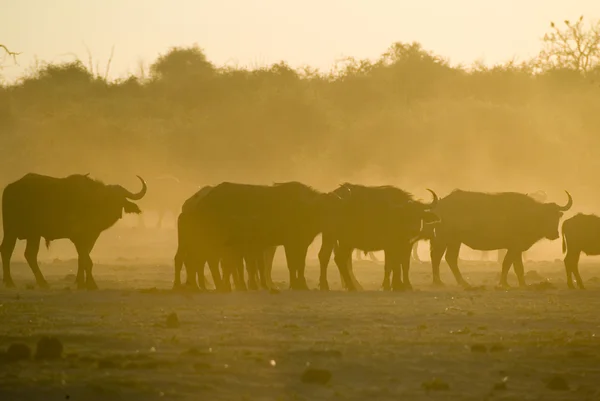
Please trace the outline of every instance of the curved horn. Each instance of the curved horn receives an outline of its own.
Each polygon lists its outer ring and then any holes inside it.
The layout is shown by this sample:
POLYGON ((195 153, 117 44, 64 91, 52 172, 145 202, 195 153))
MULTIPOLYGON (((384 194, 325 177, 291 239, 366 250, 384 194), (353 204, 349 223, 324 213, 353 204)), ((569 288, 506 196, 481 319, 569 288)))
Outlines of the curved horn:
POLYGON ((433 198, 432 202, 429 204, 429 208, 433 208, 438 205, 439 199, 436 193, 432 190, 428 188, 427 187, 427 191, 428 191, 432 194, 433 198))
POLYGON ((338 199, 343 200, 343 198, 339 195, 336 193, 332 191, 333 192, 329 192, 328 195, 333 196, 334 196, 338 199))
POLYGON ((568 197, 568 201, 566 205, 561 207, 562 206, 559 206, 559 210, 561 211, 565 211, 569 210, 572 206, 573 204, 573 200, 569 192, 565 190, 566 193, 568 197))
POLYGON ((126 198, 130 199, 131 200, 138 200, 142 199, 145 195, 147 191, 147 186, 143 178, 138 175, 137 174, 137 178, 141 181, 142 185, 142 187, 141 191, 135 194, 131 192, 124 188, 126 198))
MULTIPOLYGON (((342 183, 344 184, 339 184, 338 188, 344 189, 348 194, 352 194, 352 190, 348 187, 346 183, 342 183)), ((341 199, 341 196, 340 197, 341 199)))

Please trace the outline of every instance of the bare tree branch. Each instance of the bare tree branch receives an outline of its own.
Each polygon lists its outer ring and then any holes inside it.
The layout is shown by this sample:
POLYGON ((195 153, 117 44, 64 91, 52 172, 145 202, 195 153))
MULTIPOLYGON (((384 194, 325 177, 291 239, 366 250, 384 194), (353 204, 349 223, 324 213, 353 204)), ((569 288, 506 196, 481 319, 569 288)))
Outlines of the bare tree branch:
POLYGON ((14 52, 9 50, 5 45, 1 44, 0 43, 0 48, 2 48, 6 53, 8 55, 12 57, 16 65, 17 63, 18 65, 16 56, 20 55, 22 53, 18 52, 14 52))
POLYGON ((556 68, 565 68, 572 69, 584 74, 600 64, 600 22, 592 23, 588 29, 583 26, 583 15, 574 23, 564 20, 565 28, 561 29, 553 21, 550 25, 551 31, 543 36, 544 48, 540 53, 538 57, 539 66, 543 69, 556 68))
POLYGON ((114 53, 115 45, 113 44, 107 64, 105 71, 104 78, 105 81, 107 81, 111 65, 114 55, 114 53))

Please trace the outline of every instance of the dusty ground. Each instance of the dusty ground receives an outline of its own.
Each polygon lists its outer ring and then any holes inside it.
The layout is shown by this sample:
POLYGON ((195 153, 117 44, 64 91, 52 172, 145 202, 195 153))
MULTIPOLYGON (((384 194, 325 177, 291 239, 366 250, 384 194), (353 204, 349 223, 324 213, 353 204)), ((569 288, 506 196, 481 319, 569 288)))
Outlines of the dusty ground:
MULTIPOLYGON (((556 289, 540 286, 527 290, 495 291, 499 267, 496 263, 464 262, 462 270, 472 284, 485 285, 485 289, 469 292, 456 287, 446 265, 442 266, 446 289, 432 289, 430 263, 414 264, 411 276, 415 291, 403 293, 378 292, 383 270, 381 264, 365 261, 355 264, 356 275, 368 291, 353 294, 339 291, 339 276, 332 262, 329 278, 334 291, 271 294, 265 291, 227 294, 184 294, 171 292, 174 231, 136 230, 120 227, 105 233, 92 255, 96 263, 94 271, 100 290, 96 292, 74 291, 75 255, 68 242, 58 242, 40 253, 41 269, 53 288, 49 290, 29 289, 34 280, 28 267, 22 263, 23 243, 16 251, 13 272, 18 289, 0 288, 0 350, 5 350, 11 343, 22 342, 34 347, 41 335, 55 335, 64 343, 64 359, 52 362, 25 361, 0 364, 0 400, 198 400, 383 400, 390 399, 425 400, 600 400, 600 325, 597 314, 600 307, 600 260, 587 261, 581 268, 588 291, 567 291, 561 262, 531 262, 526 264, 529 284, 549 279, 556 289), (307 367, 327 370, 332 376, 327 384, 302 383, 301 377, 307 367), (565 380, 569 388, 563 391, 546 388, 556 375, 565 380), (165 317, 174 311, 178 315, 180 327, 168 328, 165 317)), ((316 289, 319 265, 311 252, 306 273, 311 287, 316 289)), ((286 286, 287 275, 278 250, 274 279, 286 286)))

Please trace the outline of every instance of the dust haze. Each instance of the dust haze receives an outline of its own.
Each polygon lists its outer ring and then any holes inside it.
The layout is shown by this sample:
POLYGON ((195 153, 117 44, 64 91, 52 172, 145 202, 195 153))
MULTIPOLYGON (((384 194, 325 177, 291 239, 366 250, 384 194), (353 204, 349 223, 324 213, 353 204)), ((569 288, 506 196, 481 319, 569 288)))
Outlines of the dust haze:
MULTIPOLYGON (((454 190, 546 192, 547 201, 565 205, 567 189, 575 202, 563 218, 597 211, 600 137, 600 27, 584 18, 549 24, 536 58, 493 65, 456 65, 416 43, 396 42, 376 60, 346 59, 324 72, 309 67, 294 70, 284 62, 254 69, 227 67, 213 64, 200 46, 172 47, 128 77, 109 81, 103 73, 110 65, 95 65, 92 59, 61 63, 37 62, 19 80, 0 86, 0 183, 2 187, 30 172, 62 177, 79 172, 138 192, 138 174, 148 182, 148 195, 139 202, 142 216, 126 216, 102 234, 91 254, 100 291, 93 293, 73 289, 78 256, 70 241, 57 241, 39 251, 40 266, 52 289, 32 289, 33 277, 23 257, 24 244, 20 240, 12 260, 16 289, 0 288, 0 347, 5 349, 12 343, 27 343, 33 348, 40 335, 56 335, 65 343, 63 359, 43 365, 34 361, 0 362, 0 393, 19 400, 69 396, 72 400, 114 399, 391 399, 402 396, 417 400, 437 394, 442 399, 594 399, 600 391, 592 375, 600 360, 595 344, 600 270, 596 260, 582 255, 581 271, 589 291, 576 293, 567 290, 560 241, 540 240, 526 254, 525 269, 536 291, 493 291, 501 268, 494 255, 483 261, 481 252, 461 247, 461 269, 468 279, 487 288, 469 293, 455 286, 447 265, 442 262, 443 289, 432 289, 428 242, 421 242, 411 271, 415 292, 397 294, 380 292, 384 254, 354 262, 354 272, 367 291, 356 294, 342 292, 337 269, 330 264, 331 293, 287 291, 287 271, 283 248, 276 252, 273 276, 282 293, 173 294, 173 257, 177 247, 176 220, 183 202, 203 186, 226 181, 269 185, 275 182, 300 181, 327 192, 346 182, 368 185, 395 185, 429 201, 428 187, 442 197, 454 190), (309 365, 332 373, 325 385, 307 383, 300 377, 309 365), (165 323, 168 314, 175 312, 182 324, 172 327, 165 323)), ((310 288, 316 288, 319 274, 318 254, 321 239, 318 235, 308 252, 306 276, 310 288)), ((0 40, 3 64, 12 63, 19 50, 0 40)))

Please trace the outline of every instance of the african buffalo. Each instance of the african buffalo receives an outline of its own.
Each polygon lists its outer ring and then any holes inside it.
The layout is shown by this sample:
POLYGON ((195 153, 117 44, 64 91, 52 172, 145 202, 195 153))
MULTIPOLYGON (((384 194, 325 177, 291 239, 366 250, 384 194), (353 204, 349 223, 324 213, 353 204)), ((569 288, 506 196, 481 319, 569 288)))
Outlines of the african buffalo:
POLYGON ((512 192, 488 193, 456 190, 440 200, 434 211, 441 219, 441 223, 437 226, 435 238, 431 238, 431 256, 434 285, 443 285, 440 276, 439 268, 442 256, 444 256, 458 284, 465 286, 469 286, 462 276, 458 268, 458 257, 461 244, 465 244, 474 250, 485 250, 508 249, 502 265, 501 286, 508 286, 507 275, 510 268, 513 263, 520 286, 525 286, 522 252, 527 250, 542 238, 553 240, 559 238, 558 228, 563 212, 569 210, 574 202, 567 191, 568 201, 565 206, 560 206, 555 203, 542 203, 525 194, 512 192))
MULTIPOLYGON (((322 193, 304 184, 297 182, 277 183, 271 186, 243 184, 225 182, 216 186, 198 202, 190 213, 188 224, 193 233, 194 251, 197 261, 220 257, 223 268, 223 284, 227 284, 232 270, 241 271, 234 266, 238 266, 241 259, 245 258, 249 267, 249 287, 258 288, 255 271, 264 273, 264 269, 256 267, 258 263, 264 262, 264 258, 260 257, 268 248, 282 245, 285 249, 290 278, 290 289, 307 289, 304 273, 306 254, 309 246, 317 235, 322 231, 331 213, 332 206, 339 198, 335 195, 322 193)), ((199 263, 193 263, 197 269, 199 263)), ((186 263, 189 272, 191 267, 186 263)))
MULTIPOLYGON (((394 272, 392 287, 396 290, 410 288, 409 271, 411 250, 414 244, 420 237, 423 224, 433 223, 439 219, 429 210, 436 205, 438 199, 436 194, 430 190, 434 198, 432 204, 425 204, 414 200, 410 193, 392 186, 367 186, 345 183, 332 192, 342 198, 333 214, 334 220, 322 236, 322 244, 319 254, 321 272, 320 279, 320 290, 328 290, 327 269, 331 256, 331 252, 335 251, 334 259, 342 277, 343 286, 351 291, 361 288, 351 270, 351 253, 356 248, 366 252, 383 250, 385 254, 385 267, 394 272)), ((390 287, 388 282, 385 289, 390 287)))
POLYGON ((93 263, 89 255, 101 233, 112 226, 122 217, 123 213, 141 213, 140 207, 129 200, 141 200, 147 192, 147 186, 144 180, 138 176, 142 184, 141 192, 133 193, 119 185, 107 185, 86 175, 76 174, 61 178, 31 173, 7 185, 3 191, 2 210, 4 236, 0 249, 3 266, 3 282, 8 287, 15 287, 10 272, 10 261, 18 238, 27 240, 25 257, 40 287, 44 288, 48 285, 39 268, 37 258, 41 238, 45 238, 47 248, 51 241, 59 239, 70 239, 75 246, 78 254, 78 271, 76 281, 78 288, 96 289, 97 285, 92 275, 93 263))
POLYGON ((600 255, 600 217, 593 214, 587 214, 579 213, 574 216, 564 221, 562 225, 562 250, 565 254, 564 263, 566 271, 568 288, 575 289, 572 278, 574 275, 578 286, 581 290, 585 288, 579 272, 578 265, 581 253, 592 256, 600 255))

